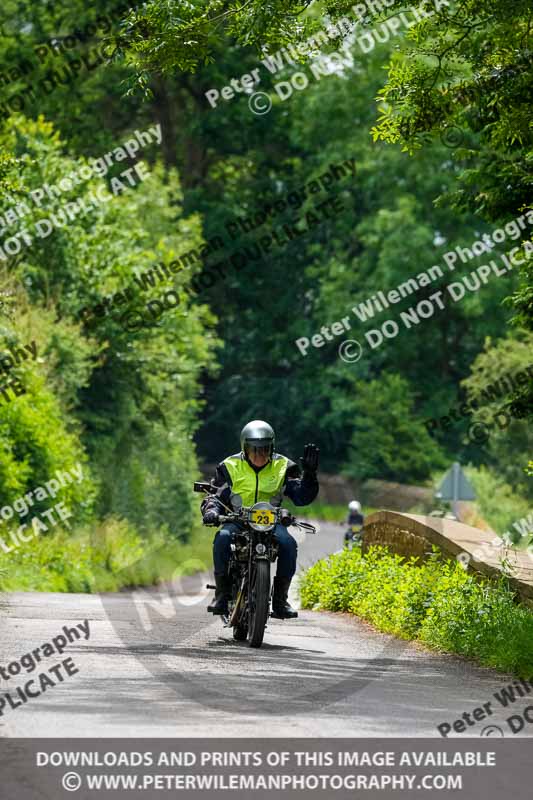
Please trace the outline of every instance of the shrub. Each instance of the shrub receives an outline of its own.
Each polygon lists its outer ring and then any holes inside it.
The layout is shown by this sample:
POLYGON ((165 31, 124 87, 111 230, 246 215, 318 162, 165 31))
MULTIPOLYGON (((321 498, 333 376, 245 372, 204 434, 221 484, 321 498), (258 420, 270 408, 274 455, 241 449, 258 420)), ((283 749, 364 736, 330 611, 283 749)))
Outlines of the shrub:
POLYGON ((456 562, 440 560, 438 549, 425 563, 417 564, 415 558, 409 559, 390 553, 383 547, 371 547, 364 558, 358 550, 344 551, 318 562, 305 573, 300 582, 300 594, 303 608, 320 608, 335 611, 347 611, 368 620, 381 630, 405 638, 418 640, 437 649, 463 655, 491 667, 529 678, 533 677, 533 615, 526 607, 517 606, 505 578, 490 582, 468 573, 456 562))
POLYGON ((128 520, 109 518, 95 527, 84 526, 74 534, 61 530, 26 542, 8 554, 0 550, 0 591, 28 591, 79 592, 92 593, 117 590, 125 586, 149 585, 171 578, 178 567, 183 575, 195 571, 204 564, 208 570, 211 560, 211 537, 197 527, 187 542, 179 541, 165 529, 149 537, 142 537, 128 520))

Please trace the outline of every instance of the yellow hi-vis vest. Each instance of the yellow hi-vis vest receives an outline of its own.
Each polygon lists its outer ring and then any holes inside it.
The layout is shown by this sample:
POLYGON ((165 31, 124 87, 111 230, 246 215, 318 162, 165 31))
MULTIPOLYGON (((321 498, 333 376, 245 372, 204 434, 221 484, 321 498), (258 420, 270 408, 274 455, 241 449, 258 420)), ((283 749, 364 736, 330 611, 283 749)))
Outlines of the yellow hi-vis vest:
POLYGON ((257 502, 266 501, 268 502, 280 492, 284 484, 286 472, 289 461, 285 456, 274 454, 271 460, 257 473, 244 458, 239 456, 230 456, 222 462, 226 467, 232 482, 232 492, 240 495, 244 506, 251 506, 257 502))

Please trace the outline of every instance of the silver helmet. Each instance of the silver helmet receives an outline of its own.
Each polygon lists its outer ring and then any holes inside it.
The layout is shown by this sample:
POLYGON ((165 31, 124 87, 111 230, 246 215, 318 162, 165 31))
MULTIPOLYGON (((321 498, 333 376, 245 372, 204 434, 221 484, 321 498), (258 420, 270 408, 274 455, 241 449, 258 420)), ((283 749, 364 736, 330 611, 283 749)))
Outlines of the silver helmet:
POLYGON ((274 451, 275 443, 275 434, 273 429, 267 422, 260 420, 254 420, 246 424, 241 432, 240 439, 241 451, 246 454, 250 448, 259 449, 268 448, 268 453, 270 457, 274 451))

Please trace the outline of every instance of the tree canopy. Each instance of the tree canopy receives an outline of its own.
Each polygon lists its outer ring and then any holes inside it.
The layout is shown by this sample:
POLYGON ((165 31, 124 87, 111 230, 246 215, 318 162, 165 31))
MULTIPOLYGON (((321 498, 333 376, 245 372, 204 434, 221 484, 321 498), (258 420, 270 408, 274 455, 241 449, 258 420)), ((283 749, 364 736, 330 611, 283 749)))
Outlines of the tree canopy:
POLYGON ((279 450, 295 458, 307 440, 319 442, 324 469, 355 477, 428 484, 453 459, 500 473, 512 491, 530 499, 532 486, 524 470, 532 441, 533 379, 514 387, 505 400, 515 415, 510 426, 482 443, 470 438, 463 423, 431 432, 426 423, 483 391, 501 376, 528 368, 533 320, 531 249, 531 4, 525 0, 431 2, 416 21, 398 0, 366 9, 338 0, 324 4, 227 0, 69 3, 4 0, 0 44, 0 269, 5 297, 0 308, 3 351, 36 341, 38 357, 12 369, 26 391, 0 407, 0 489, 4 504, 77 459, 87 465, 87 492, 70 497, 83 520, 119 515, 143 531, 164 528, 183 538, 191 530, 194 502, 190 488, 200 461, 215 462, 238 448, 238 431, 249 418, 267 418, 277 430, 279 450), (363 355, 352 362, 338 354, 345 339, 358 341, 363 355), (271 100, 270 113, 255 114, 249 100, 258 91, 271 100), (255 71, 257 79, 222 97, 222 88, 255 71), (431 316, 406 326, 404 317, 431 306, 431 316), (462 299, 450 302, 448 286, 461 283, 462 299), (119 159, 115 154, 132 140, 135 152, 119 159), (206 97, 213 88, 221 94, 215 108, 206 97), (143 136, 149 129, 160 129, 160 139, 143 136), (447 301, 442 309, 433 298, 440 292, 447 301), (501 270, 484 273, 490 260, 501 270), (309 341, 304 356, 296 342, 309 341))

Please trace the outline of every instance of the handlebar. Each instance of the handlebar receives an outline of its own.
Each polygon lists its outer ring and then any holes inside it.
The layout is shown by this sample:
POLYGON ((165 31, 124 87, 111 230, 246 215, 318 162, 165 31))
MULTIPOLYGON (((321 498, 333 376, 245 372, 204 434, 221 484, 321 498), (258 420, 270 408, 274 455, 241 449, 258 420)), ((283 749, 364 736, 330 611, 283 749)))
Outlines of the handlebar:
POLYGON ((305 532, 316 534, 316 528, 312 525, 309 523, 299 522, 295 522, 295 524, 299 526, 297 527, 303 528, 305 532))
MULTIPOLYGON (((291 515, 287 515, 281 518, 281 524, 286 526, 293 525, 303 529, 305 532, 315 534, 317 529, 309 523, 301 522, 297 521, 295 517, 291 515)), ((230 515, 218 515, 218 522, 214 523, 203 523, 208 527, 216 527, 222 523, 239 521, 243 521, 246 516, 238 512, 230 515)))
MULTIPOLYGON (((244 521, 247 515, 248 509, 243 507, 240 511, 232 514, 218 515, 218 521, 215 523, 202 523, 208 527, 215 527, 222 523, 238 521, 244 521)), ((316 529, 312 524, 297 521, 295 517, 289 514, 287 514, 281 517, 281 524, 286 526, 295 525, 300 528, 309 533, 316 533, 316 529)), ((204 482, 195 482, 193 488, 195 492, 209 494, 216 494, 218 489, 211 484, 204 482)), ((227 506, 222 503, 223 506, 229 510, 227 506)))

